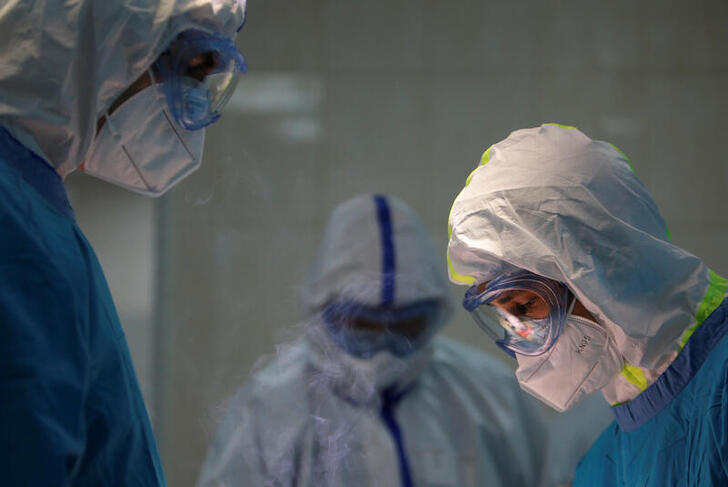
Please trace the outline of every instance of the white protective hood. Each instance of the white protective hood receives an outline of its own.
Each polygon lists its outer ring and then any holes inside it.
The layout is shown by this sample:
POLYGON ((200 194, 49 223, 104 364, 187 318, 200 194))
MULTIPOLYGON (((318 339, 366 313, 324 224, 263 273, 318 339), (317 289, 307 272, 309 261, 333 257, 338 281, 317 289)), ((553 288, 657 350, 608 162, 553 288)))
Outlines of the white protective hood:
MULTIPOLYGON (((375 307, 385 305, 397 307, 424 300, 439 300, 446 308, 448 294, 447 281, 427 230, 416 213, 400 200, 387 196, 361 195, 344 202, 334 209, 329 219, 316 257, 305 279, 302 294, 302 302, 305 312, 312 316, 335 298, 375 307)), ((445 319, 445 313, 440 313, 441 318, 445 319)))
POLYGON ((0 122, 22 143, 43 157, 63 175, 73 171, 82 161, 93 139, 97 120, 123 91, 144 72, 182 31, 193 28, 223 33, 233 39, 244 21, 246 0, 49 0, 43 1, 7 0, 0 7, 0 122))
POLYGON ((522 268, 558 281, 565 282, 598 321, 612 331, 621 353, 630 364, 650 368, 657 365, 686 329, 696 323, 696 312, 710 285, 710 272, 701 260, 670 242, 666 225, 650 195, 635 175, 625 155, 609 143, 592 140, 575 128, 547 123, 537 128, 519 130, 488 149, 453 204, 449 220, 448 266, 451 280, 456 283, 469 285, 486 281, 513 267, 522 268))

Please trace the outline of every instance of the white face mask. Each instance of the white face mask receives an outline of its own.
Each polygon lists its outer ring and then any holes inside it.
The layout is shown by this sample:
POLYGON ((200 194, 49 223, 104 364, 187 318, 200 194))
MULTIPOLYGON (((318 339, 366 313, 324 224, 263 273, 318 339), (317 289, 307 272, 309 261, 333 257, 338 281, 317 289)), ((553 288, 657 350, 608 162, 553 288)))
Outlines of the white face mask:
POLYGON ((204 129, 190 131, 176 125, 167 111, 166 101, 156 86, 152 84, 124 102, 110 115, 106 115, 105 123, 89 151, 82 166, 82 171, 109 182, 148 196, 160 196, 199 167, 204 143, 204 129))
POLYGON ((599 325, 585 318, 569 315, 558 340, 551 350, 542 355, 530 357, 516 354, 519 366, 515 374, 523 389, 558 411, 563 412, 576 404, 590 394, 605 387, 623 369, 623 360, 610 334, 599 325))

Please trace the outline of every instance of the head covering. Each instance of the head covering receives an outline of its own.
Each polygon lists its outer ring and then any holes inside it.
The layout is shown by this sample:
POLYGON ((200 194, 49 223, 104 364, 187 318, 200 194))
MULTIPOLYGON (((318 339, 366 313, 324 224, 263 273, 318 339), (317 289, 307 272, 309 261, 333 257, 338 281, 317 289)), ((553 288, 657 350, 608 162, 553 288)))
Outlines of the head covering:
POLYGON ((655 366, 664 352, 696 321, 696 312, 709 287, 711 274, 701 260, 670 242, 666 225, 650 195, 634 173, 625 155, 611 144, 592 140, 574 127, 546 123, 540 127, 515 131, 504 140, 490 147, 454 202, 449 219, 448 265, 451 281, 460 284, 472 284, 487 281, 507 271, 519 268, 565 283, 598 321, 612 331, 622 354, 630 364, 647 367, 655 366))
POLYGON ((44 158, 62 174, 67 174, 81 163, 93 139, 97 120, 110 106, 157 58, 181 32, 191 29, 222 33, 232 39, 244 22, 246 0, 111 0, 41 1, 9 0, 0 9, 0 122, 21 142, 44 158))
POLYGON ((316 257, 305 279, 302 296, 303 306, 307 314, 314 314, 335 299, 346 301, 372 307, 400 307, 426 300, 439 300, 445 307, 448 294, 447 281, 427 230, 416 213, 400 200, 389 196, 373 195, 361 195, 348 200, 334 209, 329 219, 316 257))

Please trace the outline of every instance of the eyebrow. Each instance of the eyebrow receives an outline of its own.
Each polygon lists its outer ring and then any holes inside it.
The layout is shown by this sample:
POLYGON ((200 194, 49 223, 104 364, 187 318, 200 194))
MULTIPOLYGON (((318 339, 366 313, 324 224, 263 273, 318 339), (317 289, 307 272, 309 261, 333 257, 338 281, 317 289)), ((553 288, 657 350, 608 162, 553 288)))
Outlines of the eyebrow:
POLYGON ((504 305, 511 301, 515 298, 517 293, 513 290, 509 291, 506 291, 500 296, 496 298, 493 302, 497 303, 498 304, 504 305))

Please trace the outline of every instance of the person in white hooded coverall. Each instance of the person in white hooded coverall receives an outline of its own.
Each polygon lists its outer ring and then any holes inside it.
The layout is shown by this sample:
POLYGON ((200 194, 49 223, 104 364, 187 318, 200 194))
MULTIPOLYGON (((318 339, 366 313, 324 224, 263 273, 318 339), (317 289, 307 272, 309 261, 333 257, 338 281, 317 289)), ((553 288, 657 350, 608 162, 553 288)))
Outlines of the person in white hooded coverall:
POLYGON ((664 219, 623 153, 609 143, 592 140, 574 127, 548 123, 537 128, 518 130, 485 151, 481 161, 454 202, 449 219, 448 265, 451 281, 470 286, 463 304, 489 334, 518 360, 517 378, 523 388, 555 409, 563 412, 598 390, 611 406, 616 419, 602 434, 578 466, 574 486, 607 486, 728 485, 728 336, 728 302, 724 301, 728 281, 710 270, 699 258, 672 244, 664 219))
POLYGON ((426 229, 412 209, 393 197, 362 195, 341 204, 332 212, 316 259, 303 286, 303 304, 308 318, 303 325, 303 335, 291 344, 279 348, 278 357, 254 374, 229 404, 202 469, 198 486, 422 486, 517 486, 556 485, 546 481, 551 459, 567 470, 574 467, 578 457, 556 459, 547 452, 547 429, 537 403, 521 392, 507 367, 467 346, 434 335, 444 323, 448 313, 448 285, 426 229))
POLYGON ((244 21, 245 0, 8 0, 0 8, 0 372, 0 414, 4 423, 0 443, 1 484, 11 486, 164 486, 165 482, 153 434, 118 317, 99 263, 76 222, 61 178, 81 166, 86 172, 143 194, 159 195, 199 166, 205 126, 214 121, 245 65, 232 40, 244 21))

